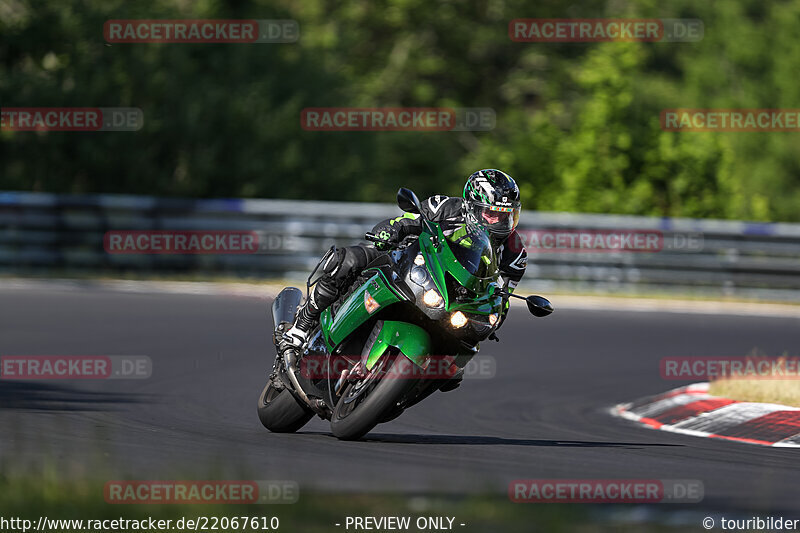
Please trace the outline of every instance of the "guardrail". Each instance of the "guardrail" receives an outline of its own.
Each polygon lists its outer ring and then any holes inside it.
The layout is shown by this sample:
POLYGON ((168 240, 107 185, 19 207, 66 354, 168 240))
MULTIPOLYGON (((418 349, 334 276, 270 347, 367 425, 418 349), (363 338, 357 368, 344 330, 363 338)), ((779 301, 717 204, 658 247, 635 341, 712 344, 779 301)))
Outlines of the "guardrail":
MULTIPOLYGON (((377 221, 402 213, 391 204, 232 199, 195 200, 119 195, 60 195, 19 192, 0 192, 0 272, 16 274, 55 274, 73 272, 123 275, 134 272, 175 274, 188 273, 265 277, 304 278, 330 244, 345 245, 358 241, 377 221), (253 231, 258 235, 259 251, 253 254, 147 255, 108 254, 103 246, 103 235, 114 230, 226 230, 253 231)), ((754 223, 731 221, 537 212, 523 212, 519 227, 528 244, 529 262, 525 285, 534 290, 574 290, 590 292, 631 292, 674 291, 800 301, 800 224, 754 223), (557 246, 558 235, 621 236, 638 232, 659 236, 656 247, 627 251, 557 246)))

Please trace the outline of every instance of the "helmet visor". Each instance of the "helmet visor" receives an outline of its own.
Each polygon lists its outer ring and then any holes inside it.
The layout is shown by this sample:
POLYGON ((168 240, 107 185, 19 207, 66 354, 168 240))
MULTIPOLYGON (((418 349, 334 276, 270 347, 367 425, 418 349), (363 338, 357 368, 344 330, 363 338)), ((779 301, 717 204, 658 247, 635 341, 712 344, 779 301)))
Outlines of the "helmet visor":
POLYGON ((480 224, 491 233, 496 235, 505 236, 509 235, 516 227, 519 219, 520 211, 520 206, 508 207, 502 207, 485 204, 474 203, 471 207, 472 213, 476 220, 480 224))

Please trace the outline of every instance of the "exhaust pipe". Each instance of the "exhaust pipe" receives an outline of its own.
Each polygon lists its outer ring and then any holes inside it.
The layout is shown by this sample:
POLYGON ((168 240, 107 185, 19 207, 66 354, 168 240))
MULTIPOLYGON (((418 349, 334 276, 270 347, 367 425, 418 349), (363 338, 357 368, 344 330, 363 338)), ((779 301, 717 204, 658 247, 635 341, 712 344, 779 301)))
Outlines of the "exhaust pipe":
POLYGON ((281 323, 289 322, 293 322, 297 310, 303 297, 303 293, 300 289, 293 287, 287 287, 280 292, 275 299, 272 306, 273 329, 277 329, 281 323))
POLYGON ((300 385, 296 375, 297 367, 297 352, 293 349, 287 349, 283 354, 285 361, 285 369, 295 391, 310 408, 316 411, 316 404, 309 399, 300 385))
MULTIPOLYGON (((278 346, 277 338, 278 330, 284 324, 293 322, 298 308, 303 298, 303 293, 300 289, 293 287, 287 287, 280 292, 275 299, 272 305, 272 315, 274 331, 273 337, 277 348, 278 346)), ((281 354, 284 359, 286 373, 295 391, 308 406, 316 411, 315 406, 305 393, 300 385, 296 374, 297 370, 297 352, 293 349, 288 349, 281 354)))

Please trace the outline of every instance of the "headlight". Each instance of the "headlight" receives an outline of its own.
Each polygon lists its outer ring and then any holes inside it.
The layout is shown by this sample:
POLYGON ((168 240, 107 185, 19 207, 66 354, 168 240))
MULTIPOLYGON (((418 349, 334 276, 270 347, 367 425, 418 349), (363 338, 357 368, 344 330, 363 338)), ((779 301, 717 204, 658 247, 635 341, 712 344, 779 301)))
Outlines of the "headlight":
POLYGON ((451 315, 450 320, 451 325, 456 328, 460 328, 466 325, 468 320, 466 316, 460 311, 456 311, 451 315))
POLYGON ((488 315, 488 319, 491 326, 493 326, 497 323, 498 319, 498 314, 493 314, 495 313, 488 315))
POLYGON ((425 260, 422 254, 418 254, 415 258, 414 260, 414 264, 418 266, 421 266, 425 264, 425 260))
POLYGON ((428 280, 428 273, 424 268, 420 267, 415 267, 411 269, 410 275, 410 279, 415 283, 419 285, 424 287, 428 280))
POLYGON ((443 299, 435 289, 428 289, 423 295, 423 301, 427 307, 437 307, 443 304, 443 299))

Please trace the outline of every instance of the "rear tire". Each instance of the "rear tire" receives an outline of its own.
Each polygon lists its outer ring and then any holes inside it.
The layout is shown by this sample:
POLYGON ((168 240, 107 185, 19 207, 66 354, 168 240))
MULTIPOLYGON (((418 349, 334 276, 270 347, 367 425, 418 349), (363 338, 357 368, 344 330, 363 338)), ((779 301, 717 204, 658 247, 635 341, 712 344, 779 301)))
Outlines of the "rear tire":
POLYGON ((270 432, 283 433, 293 433, 301 428, 314 416, 314 412, 299 403, 287 388, 280 390, 274 387, 273 381, 269 380, 258 399, 258 415, 261 422, 270 432))
POLYGON ((353 394, 357 383, 352 383, 347 386, 335 408, 331 418, 331 428, 333 435, 342 440, 354 440, 358 439, 366 434, 387 417, 396 408, 397 402, 416 384, 415 380, 411 378, 415 365, 404 355, 391 356, 387 354, 383 356, 390 359, 384 364, 391 365, 372 390, 364 391, 364 397, 355 399, 358 403, 354 406, 344 401, 353 394))

